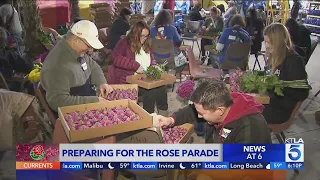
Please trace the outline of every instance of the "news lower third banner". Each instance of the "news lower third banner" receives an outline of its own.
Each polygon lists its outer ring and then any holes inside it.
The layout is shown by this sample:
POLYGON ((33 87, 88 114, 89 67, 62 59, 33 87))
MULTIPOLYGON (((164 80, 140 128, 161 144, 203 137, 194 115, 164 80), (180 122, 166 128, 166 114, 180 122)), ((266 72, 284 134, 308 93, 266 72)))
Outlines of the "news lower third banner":
POLYGON ((142 144, 70 144, 50 145, 46 144, 42 145, 17 145, 16 160, 17 158, 16 166, 17 170, 58 170, 62 169, 69 170, 96 169, 124 169, 137 170, 142 169, 146 170, 167 169, 210 169, 214 170, 241 169, 270 169, 274 170, 295 169, 304 169, 304 144, 264 144, 260 145, 238 144, 142 144))

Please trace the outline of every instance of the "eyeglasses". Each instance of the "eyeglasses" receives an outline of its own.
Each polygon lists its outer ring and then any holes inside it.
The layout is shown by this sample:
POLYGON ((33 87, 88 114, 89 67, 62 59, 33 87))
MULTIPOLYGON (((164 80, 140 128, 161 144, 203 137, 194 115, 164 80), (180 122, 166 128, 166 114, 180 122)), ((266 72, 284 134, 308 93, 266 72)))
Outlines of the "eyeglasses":
POLYGON ((148 35, 141 35, 140 38, 143 39, 148 38, 149 37, 149 33, 148 35))
POLYGON ((92 47, 90 44, 89 45, 85 39, 79 38, 84 44, 87 44, 85 45, 89 48, 93 48, 92 47))

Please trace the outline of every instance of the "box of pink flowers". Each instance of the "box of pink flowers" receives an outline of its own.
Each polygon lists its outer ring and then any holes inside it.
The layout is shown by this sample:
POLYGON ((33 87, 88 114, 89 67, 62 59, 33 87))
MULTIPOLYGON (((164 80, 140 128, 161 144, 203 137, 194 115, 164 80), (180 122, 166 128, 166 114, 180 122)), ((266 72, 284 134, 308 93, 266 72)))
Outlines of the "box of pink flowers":
POLYGON ((105 97, 105 99, 110 101, 119 100, 127 99, 132 100, 136 102, 138 101, 138 85, 136 84, 120 84, 118 85, 111 85, 111 86, 113 89, 113 91, 105 97))
POLYGON ((186 143, 187 143, 191 136, 191 135, 194 131, 194 125, 187 123, 180 126, 175 126, 171 128, 163 129, 162 132, 162 136, 165 144, 176 144, 181 143, 179 144, 186 143))
POLYGON ((151 127, 153 123, 151 115, 133 101, 131 100, 116 100, 116 101, 85 104, 72 106, 62 107, 58 109, 59 118, 70 142, 74 142, 84 140, 105 136, 117 134, 132 131, 151 127))

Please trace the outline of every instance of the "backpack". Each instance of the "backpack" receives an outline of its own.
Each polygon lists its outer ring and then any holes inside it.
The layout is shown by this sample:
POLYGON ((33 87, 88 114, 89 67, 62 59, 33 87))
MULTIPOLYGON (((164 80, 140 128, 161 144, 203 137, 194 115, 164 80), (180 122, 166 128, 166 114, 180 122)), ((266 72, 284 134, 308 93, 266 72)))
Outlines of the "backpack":
MULTIPOLYGON (((0 18, 0 27, 2 27, 6 30, 8 31, 10 25, 13 19, 14 15, 14 8, 12 4, 11 5, 12 9, 12 13, 10 17, 6 23, 3 22, 2 18, 0 18)), ((4 4, 0 6, 1 8, 4 4)))

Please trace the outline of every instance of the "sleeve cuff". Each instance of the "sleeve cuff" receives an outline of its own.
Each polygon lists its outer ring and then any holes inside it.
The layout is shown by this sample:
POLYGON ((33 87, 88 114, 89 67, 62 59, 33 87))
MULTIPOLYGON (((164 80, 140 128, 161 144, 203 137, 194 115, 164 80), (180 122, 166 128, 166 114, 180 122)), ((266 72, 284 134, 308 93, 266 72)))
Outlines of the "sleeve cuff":
POLYGON ((170 127, 174 126, 176 122, 175 118, 172 116, 169 117, 174 121, 172 122, 174 123, 170 124, 170 127))

